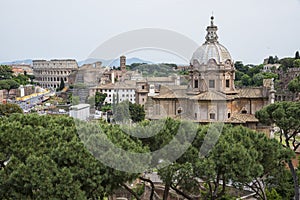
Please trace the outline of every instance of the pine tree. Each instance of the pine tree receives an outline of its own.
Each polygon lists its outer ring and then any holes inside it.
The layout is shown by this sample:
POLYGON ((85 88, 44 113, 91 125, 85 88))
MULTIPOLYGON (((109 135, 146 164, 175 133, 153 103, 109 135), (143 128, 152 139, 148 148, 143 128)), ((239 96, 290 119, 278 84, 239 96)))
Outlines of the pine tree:
POLYGON ((300 59, 299 51, 296 51, 295 55, 295 59, 300 59))
POLYGON ((63 78, 62 78, 60 83, 59 90, 60 90, 64 89, 65 85, 63 78))
POLYGON ((269 64, 274 64, 274 60, 273 56, 269 56, 268 63, 269 64))

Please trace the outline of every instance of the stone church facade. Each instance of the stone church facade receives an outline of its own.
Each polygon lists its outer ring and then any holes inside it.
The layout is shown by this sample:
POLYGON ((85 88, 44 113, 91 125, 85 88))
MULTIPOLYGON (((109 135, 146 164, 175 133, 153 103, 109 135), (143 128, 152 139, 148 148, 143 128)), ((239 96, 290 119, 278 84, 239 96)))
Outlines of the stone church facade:
POLYGON ((235 69, 233 60, 229 52, 224 46, 219 43, 217 33, 218 28, 214 23, 214 18, 211 16, 211 24, 207 28, 206 42, 198 48, 194 53, 190 61, 190 81, 188 86, 165 86, 161 88, 159 95, 151 97, 145 106, 146 110, 146 117, 152 120, 167 117, 186 119, 201 123, 220 122, 238 124, 242 124, 253 129, 258 129, 258 121, 255 117, 255 112, 274 101, 275 93, 273 80, 264 80, 263 87, 236 89, 234 84, 235 76, 235 69))

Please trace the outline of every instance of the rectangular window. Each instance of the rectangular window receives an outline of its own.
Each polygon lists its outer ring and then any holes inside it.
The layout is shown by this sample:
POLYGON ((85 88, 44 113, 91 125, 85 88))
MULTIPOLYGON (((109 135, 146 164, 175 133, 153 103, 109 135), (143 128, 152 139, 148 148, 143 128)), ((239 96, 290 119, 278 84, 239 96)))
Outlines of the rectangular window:
POLYGON ((210 119, 215 119, 215 113, 210 113, 210 119))
POLYGON ((209 80, 209 88, 215 88, 215 80, 209 80))
POLYGON ((194 83, 194 87, 196 88, 200 87, 198 85, 198 80, 195 80, 194 83))
POLYGON ((229 79, 226 79, 226 88, 229 88, 230 86, 230 84, 229 79))

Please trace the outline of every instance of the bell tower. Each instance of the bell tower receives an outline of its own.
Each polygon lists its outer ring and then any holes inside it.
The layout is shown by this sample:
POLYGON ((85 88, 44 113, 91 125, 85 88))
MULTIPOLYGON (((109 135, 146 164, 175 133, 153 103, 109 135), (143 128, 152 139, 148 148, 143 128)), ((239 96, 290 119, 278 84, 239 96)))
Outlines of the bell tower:
POLYGON ((126 72, 126 58, 124 55, 120 57, 120 68, 123 73, 126 72))

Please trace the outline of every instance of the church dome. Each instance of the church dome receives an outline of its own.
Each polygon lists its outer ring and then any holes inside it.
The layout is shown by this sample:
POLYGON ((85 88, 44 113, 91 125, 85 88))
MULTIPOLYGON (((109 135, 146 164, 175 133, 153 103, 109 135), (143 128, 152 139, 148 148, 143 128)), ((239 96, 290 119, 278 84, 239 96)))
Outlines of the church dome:
POLYGON ((222 45, 218 42, 218 37, 216 33, 218 29, 213 23, 214 17, 211 17, 211 25, 207 27, 207 29, 206 42, 201 46, 194 52, 191 60, 191 64, 196 65, 193 63, 197 63, 199 65, 207 65, 210 60, 213 59, 215 60, 216 64, 221 65, 219 64, 224 64, 228 61, 232 62, 232 59, 230 54, 228 50, 222 45))
POLYGON ((226 61, 229 60, 231 61, 232 59, 230 54, 228 50, 222 45, 218 43, 206 43, 201 46, 194 52, 191 60, 192 62, 190 63, 193 63, 195 59, 200 65, 204 64, 208 64, 208 62, 210 59, 214 59, 215 60, 217 64, 225 64, 226 61))

